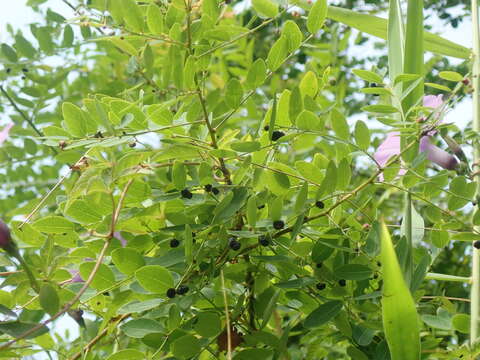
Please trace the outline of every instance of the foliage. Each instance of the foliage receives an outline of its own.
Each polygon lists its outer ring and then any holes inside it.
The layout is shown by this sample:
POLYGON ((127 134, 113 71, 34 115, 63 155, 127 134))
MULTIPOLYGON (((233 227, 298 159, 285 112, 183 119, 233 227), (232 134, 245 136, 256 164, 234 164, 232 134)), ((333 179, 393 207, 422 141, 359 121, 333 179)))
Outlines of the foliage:
MULTIPOLYGON (((423 30, 424 26, 408 17, 405 68, 401 41, 391 42, 403 32, 391 22, 404 17, 391 11, 389 23, 373 15, 386 9, 386 2, 368 1, 374 12, 359 14, 363 2, 332 3, 325 0, 295 2, 296 6, 270 0, 253 0, 251 5, 226 1, 64 1, 72 11, 62 15, 45 0, 30 0, 28 4, 44 15, 42 23, 32 23, 28 32, 10 28, 10 39, 1 46, 2 107, 14 124, 0 150, 3 167, 1 211, 19 250, 13 257, 8 251, 0 254, 3 281, 0 293, 0 355, 7 357, 52 356, 61 359, 216 359, 388 359, 398 359, 408 335, 422 342, 408 342, 411 358, 427 358, 475 357, 475 349, 468 346, 468 246, 480 236, 473 226, 480 225, 471 160, 464 155, 478 137, 472 130, 441 122, 443 115, 465 96, 470 96, 470 50, 423 30), (348 48, 365 44, 365 33, 375 36, 389 54, 375 59, 377 66, 367 68, 365 60, 350 58, 348 48), (420 144, 424 138, 456 156, 455 170, 441 169, 420 144), (383 165, 374 156, 386 133, 396 130, 401 138, 401 148, 383 165), (72 338, 55 327, 68 314, 79 323, 80 336, 72 338), (422 94, 444 94, 440 107, 422 106, 422 94), (422 46, 436 55, 424 65, 422 46), (462 60, 458 68, 451 67, 445 54, 462 60), (352 42, 352 28, 362 31, 352 42), (360 113, 369 120, 351 120, 360 113)), ((426 9, 439 10, 435 2, 425 1, 426 9)))

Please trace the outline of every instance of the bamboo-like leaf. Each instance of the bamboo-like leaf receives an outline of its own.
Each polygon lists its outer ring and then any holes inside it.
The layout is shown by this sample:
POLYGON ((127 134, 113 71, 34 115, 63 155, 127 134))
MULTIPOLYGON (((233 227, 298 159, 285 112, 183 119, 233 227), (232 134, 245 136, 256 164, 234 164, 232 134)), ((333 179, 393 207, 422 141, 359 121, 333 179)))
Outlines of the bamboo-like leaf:
MULTIPOLYGON (((424 51, 423 32, 423 0, 409 0, 408 4, 406 32, 404 62, 404 72, 414 74, 423 75, 424 61, 423 57, 424 51)), ((403 101, 403 107, 405 112, 419 100, 423 95, 423 82, 420 82, 403 101)), ((410 84, 408 81, 403 84, 405 90, 410 84)))
MULTIPOLYGON (((385 40, 387 39, 387 20, 382 18, 371 15, 359 13, 351 10, 333 6, 329 6, 327 16, 326 17, 352 27, 369 34, 385 40)), ((470 58, 471 50, 458 44, 426 31, 424 31, 424 42, 426 50, 434 53, 446 56, 450 56, 463 59, 470 58)), ((301 1, 299 4, 302 8, 309 9, 310 5, 308 5, 306 1, 301 1)))
MULTIPOLYGON (((400 5, 398 0, 390 0, 388 24, 388 40, 387 38, 388 50, 389 76, 392 83, 393 83, 397 76, 403 73, 404 45, 404 37, 405 37, 403 20, 400 5)), ((399 92, 401 88, 396 86, 395 90, 399 92)))
POLYGON ((387 227, 382 220, 381 227, 381 257, 383 281, 382 306, 383 325, 386 339, 389 347, 392 360, 416 360, 420 359, 420 338, 418 321, 418 317, 415 304, 413 299, 403 277, 393 245, 387 227))

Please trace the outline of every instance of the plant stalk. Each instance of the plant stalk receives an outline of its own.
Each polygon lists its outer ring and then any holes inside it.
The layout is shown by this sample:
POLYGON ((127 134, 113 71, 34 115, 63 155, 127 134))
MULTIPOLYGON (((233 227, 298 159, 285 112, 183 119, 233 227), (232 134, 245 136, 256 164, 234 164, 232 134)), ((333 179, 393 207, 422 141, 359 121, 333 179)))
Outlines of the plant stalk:
MULTIPOLYGON (((472 75, 473 97, 473 128, 477 135, 480 131, 480 77, 480 37, 478 5, 478 0, 471 0, 473 40, 473 62, 472 75)), ((472 246, 472 279, 470 299, 471 299, 470 315, 470 343, 472 346, 478 341, 480 297, 480 251, 472 246)), ((474 164, 478 164, 480 160, 480 145, 477 140, 474 147, 474 164)), ((480 181, 477 177, 477 190, 476 192, 477 198, 480 193, 480 181)), ((480 230, 478 226, 474 230, 480 230)))

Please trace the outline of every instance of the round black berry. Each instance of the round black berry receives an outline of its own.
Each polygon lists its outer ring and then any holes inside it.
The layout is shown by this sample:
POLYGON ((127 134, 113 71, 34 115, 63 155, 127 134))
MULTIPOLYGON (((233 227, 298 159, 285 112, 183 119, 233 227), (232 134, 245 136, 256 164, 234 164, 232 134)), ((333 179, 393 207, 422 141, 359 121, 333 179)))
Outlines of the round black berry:
POLYGON ((382 266, 380 265, 382 265, 380 261, 377 261, 377 266, 380 267, 382 266))
POLYGON ((378 279, 379 276, 376 272, 373 276, 374 279, 378 279))
POLYGON ((261 236, 260 236, 258 240, 259 240, 260 245, 265 246, 265 247, 269 245, 269 242, 267 238, 265 238, 267 237, 263 235, 261 236))
POLYGON ((265 131, 268 131, 269 129, 269 125, 265 125, 264 128, 265 131))
POLYGON ((285 225, 284 221, 280 220, 275 220, 273 223, 273 227, 278 230, 279 230, 283 229, 285 225))
POLYGON ((11 72, 11 69, 9 68, 7 68, 6 71, 7 74, 11 72))
POLYGON ((29 70, 26 68, 22 68, 22 72, 27 73, 29 70))
POLYGON ((316 201, 315 204, 315 206, 321 209, 323 209, 325 205, 324 204, 322 201, 316 201))
POLYGON ((207 192, 211 192, 212 190, 212 185, 210 184, 208 184, 204 186, 204 190, 207 192))
POLYGON ((376 88, 374 87, 378 87, 379 86, 375 83, 371 83, 370 86, 371 87, 376 88))
POLYGON ((277 131, 273 131, 271 138, 272 141, 276 141, 282 137, 285 136, 285 133, 281 131, 275 130, 277 131))
POLYGON ((324 283, 317 283, 316 286, 317 289, 320 290, 324 290, 326 288, 326 284, 324 283))
POLYGON ((478 241, 474 241, 473 245, 476 249, 480 249, 480 240, 476 240, 478 241))
POLYGON ((185 285, 180 285, 177 290, 176 293, 180 295, 184 295, 185 294, 189 291, 189 287, 185 285))
POLYGON ((169 298, 174 298, 176 294, 176 290, 173 288, 169 288, 166 293, 166 296, 169 298))
POLYGON ((132 142, 127 145, 132 148, 136 147, 136 142, 132 142))
POLYGON ((320 268, 324 265, 321 263, 317 263, 316 266, 316 268, 320 268))
POLYGON ((258 205, 257 209, 261 209, 265 208, 265 204, 263 204, 259 206, 258 205))
POLYGON ((231 249, 237 251, 241 248, 241 243, 236 240, 230 240, 229 245, 231 249))
POLYGON ((179 240, 174 238, 174 240, 173 238, 170 242, 170 246, 171 248, 175 248, 179 246, 180 242, 179 240))
POLYGON ((24 76, 22 76, 21 79, 24 80, 27 78, 24 76))
POLYGON ((339 285, 343 287, 346 286, 346 280, 344 279, 340 279, 338 282, 339 285))
POLYGON ((192 194, 188 189, 185 189, 181 191, 181 196, 184 198, 191 199, 193 195, 192 194))
POLYGON ((218 188, 214 187, 212 188, 212 192, 214 195, 218 195, 220 191, 219 192, 218 188))

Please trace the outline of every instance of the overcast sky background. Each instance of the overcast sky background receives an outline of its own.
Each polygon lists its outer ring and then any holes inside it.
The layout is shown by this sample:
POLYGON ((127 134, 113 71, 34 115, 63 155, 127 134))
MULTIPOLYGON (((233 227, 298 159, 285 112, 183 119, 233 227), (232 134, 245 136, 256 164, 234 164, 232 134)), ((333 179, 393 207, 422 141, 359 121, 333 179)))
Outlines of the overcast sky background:
MULTIPOLYGON (((6 42, 11 44, 11 40, 5 28, 8 22, 16 29, 22 29, 26 35, 30 36, 28 24, 41 18, 26 6, 26 0, 15 0, 7 1, 3 0, 2 8, 0 12, 0 42, 6 42)), ((447 26, 440 22, 433 22, 429 19, 428 23, 433 25, 433 32, 438 32, 444 37, 448 39, 470 48, 472 39, 471 30, 471 24, 469 20, 460 23, 457 29, 447 26)), ((471 97, 463 101, 459 104, 448 114, 445 121, 455 123, 462 129, 471 120, 472 108, 471 97)), ((68 329, 75 338, 78 333, 78 326, 71 318, 65 316, 55 323, 55 330, 61 333, 68 329)), ((60 0, 48 0, 49 7, 50 7, 67 18, 73 17, 73 11, 60 0)), ((365 47, 349 47, 349 53, 354 56, 361 57, 373 50, 373 48, 365 49, 365 47)), ((9 122, 4 113, 0 118, 0 123, 3 124, 9 122)), ((365 119, 367 115, 361 114, 357 118, 365 119)), ((37 359, 44 359, 43 355, 37 359)))

